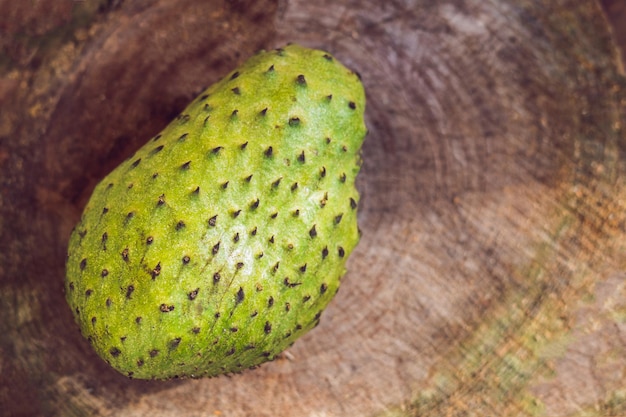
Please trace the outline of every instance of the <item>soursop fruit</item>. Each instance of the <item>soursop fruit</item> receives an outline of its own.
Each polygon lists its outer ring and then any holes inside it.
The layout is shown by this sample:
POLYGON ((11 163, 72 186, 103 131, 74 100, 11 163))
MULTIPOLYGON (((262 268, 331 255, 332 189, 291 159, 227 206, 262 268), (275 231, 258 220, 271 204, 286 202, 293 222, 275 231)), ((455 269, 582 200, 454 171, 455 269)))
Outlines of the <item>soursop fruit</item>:
POLYGON ((82 332, 102 358, 120 372, 132 378, 149 379, 213 376, 256 366, 272 359, 319 323, 322 312, 338 290, 348 257, 358 243, 357 210, 359 196, 354 183, 360 167, 360 148, 366 132, 363 116, 366 98, 359 77, 326 52, 290 45, 280 49, 260 52, 196 98, 173 122, 98 183, 69 241, 65 287, 67 300, 82 332))

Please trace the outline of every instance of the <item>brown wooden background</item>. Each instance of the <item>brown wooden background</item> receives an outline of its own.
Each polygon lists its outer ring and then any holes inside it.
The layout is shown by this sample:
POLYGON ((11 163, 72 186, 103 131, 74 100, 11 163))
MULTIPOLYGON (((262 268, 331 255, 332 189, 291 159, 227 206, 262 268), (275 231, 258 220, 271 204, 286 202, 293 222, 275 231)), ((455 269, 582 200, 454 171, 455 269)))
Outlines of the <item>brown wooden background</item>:
POLYGON ((444 0, 440 1, 396 0, 223 0, 41 0, 0 2, 0 416, 287 416, 626 415, 626 272, 625 77, 615 40, 626 46, 626 6, 622 0, 444 0), (196 94, 260 48, 274 48, 289 41, 326 49, 362 75, 368 95, 367 122, 371 131, 363 150, 361 227, 364 233, 341 289, 318 328, 296 343, 287 356, 250 373, 207 380, 152 382, 127 380, 98 359, 76 329, 62 292, 66 241, 95 182, 165 125, 196 94))

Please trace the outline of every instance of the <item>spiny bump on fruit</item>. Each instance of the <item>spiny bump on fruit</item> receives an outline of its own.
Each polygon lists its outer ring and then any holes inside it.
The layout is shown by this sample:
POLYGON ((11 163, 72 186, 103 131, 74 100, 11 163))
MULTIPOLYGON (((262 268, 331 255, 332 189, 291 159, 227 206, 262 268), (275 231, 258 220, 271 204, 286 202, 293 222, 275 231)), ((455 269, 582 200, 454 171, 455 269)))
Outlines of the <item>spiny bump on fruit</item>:
POLYGON ((322 312, 338 290, 348 257, 358 242, 356 176, 360 168, 360 148, 366 133, 363 117, 366 99, 359 77, 326 52, 291 45, 275 50, 261 52, 199 95, 173 122, 102 180, 95 189, 70 240, 67 259, 66 298, 84 336, 103 359, 121 373, 133 378, 150 379, 214 376, 254 368, 274 357, 319 324, 322 312))

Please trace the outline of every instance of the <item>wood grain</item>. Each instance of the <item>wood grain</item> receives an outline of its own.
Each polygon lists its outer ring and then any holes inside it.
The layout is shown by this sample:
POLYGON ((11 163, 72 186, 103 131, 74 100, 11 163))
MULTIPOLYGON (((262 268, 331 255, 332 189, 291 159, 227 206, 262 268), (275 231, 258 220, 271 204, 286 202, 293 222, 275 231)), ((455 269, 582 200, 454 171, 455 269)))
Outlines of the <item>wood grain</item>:
POLYGON ((601 4, 595 1, 451 0, 437 2, 353 0, 210 1, 188 0, 95 1, 15 10, 9 0, 0 0, 0 37, 0 312, 0 409, 9 416, 175 416, 265 416, 626 415, 626 228, 623 126, 626 120, 623 68, 601 4), (96 181, 171 120, 202 87, 211 84, 258 49, 278 47, 288 41, 325 49, 361 74, 368 95, 367 122, 370 131, 363 150, 360 223, 364 237, 349 262, 349 272, 320 326, 296 343, 283 357, 254 371, 216 379, 157 382, 134 381, 117 374, 96 356, 78 332, 62 294, 66 241, 96 181))

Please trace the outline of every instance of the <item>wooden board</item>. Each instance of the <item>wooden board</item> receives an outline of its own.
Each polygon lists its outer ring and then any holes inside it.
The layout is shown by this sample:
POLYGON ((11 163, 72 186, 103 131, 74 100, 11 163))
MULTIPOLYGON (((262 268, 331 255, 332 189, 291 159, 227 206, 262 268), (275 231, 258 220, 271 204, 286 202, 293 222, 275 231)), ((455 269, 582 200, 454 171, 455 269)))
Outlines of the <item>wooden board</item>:
POLYGON ((594 1, 464 0, 437 1, 176 0, 19 2, 0 0, 0 355, 0 414, 10 416, 275 416, 626 415, 626 265, 625 102, 623 69, 600 4, 594 1), (279 47, 288 41, 325 49, 362 75, 368 96, 367 121, 370 132, 363 150, 364 165, 358 185, 362 193, 360 222, 364 237, 349 262, 349 272, 320 326, 296 343, 283 357, 252 372, 206 380, 135 381, 118 374, 96 356, 75 326, 63 295, 64 258, 69 234, 97 180, 173 119, 194 95, 261 48, 279 47))

